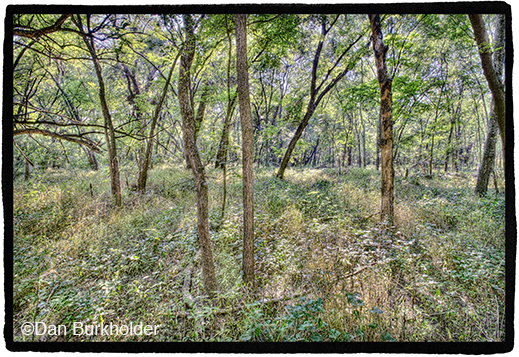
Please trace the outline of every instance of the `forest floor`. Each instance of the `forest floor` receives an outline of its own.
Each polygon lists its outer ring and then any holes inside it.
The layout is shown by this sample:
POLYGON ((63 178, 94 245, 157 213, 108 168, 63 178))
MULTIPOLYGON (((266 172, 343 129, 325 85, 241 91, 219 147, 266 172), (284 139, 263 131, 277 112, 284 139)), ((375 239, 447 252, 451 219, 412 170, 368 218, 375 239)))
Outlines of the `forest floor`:
POLYGON ((219 287, 218 300, 211 302, 204 297, 197 241, 195 192, 190 172, 178 167, 156 165, 150 173, 148 192, 143 195, 125 190, 123 207, 112 206, 107 170, 49 170, 26 181, 17 178, 14 183, 13 299, 14 341, 504 341, 505 326, 505 197, 491 190, 486 198, 473 195, 474 173, 438 174, 431 178, 416 174, 405 178, 397 177, 395 184, 395 227, 379 224, 380 179, 375 169, 350 168, 340 172, 336 169, 288 169, 285 180, 274 179, 274 169, 255 167, 255 238, 256 286, 251 292, 243 289, 241 277, 241 179, 239 167, 229 168, 227 182, 227 207, 224 220, 220 220, 223 184, 221 171, 209 169, 211 239, 219 287), (21 334, 21 327, 27 322, 66 327, 71 332, 74 323, 160 326, 151 334, 91 334, 54 333, 48 328, 40 334, 21 334))

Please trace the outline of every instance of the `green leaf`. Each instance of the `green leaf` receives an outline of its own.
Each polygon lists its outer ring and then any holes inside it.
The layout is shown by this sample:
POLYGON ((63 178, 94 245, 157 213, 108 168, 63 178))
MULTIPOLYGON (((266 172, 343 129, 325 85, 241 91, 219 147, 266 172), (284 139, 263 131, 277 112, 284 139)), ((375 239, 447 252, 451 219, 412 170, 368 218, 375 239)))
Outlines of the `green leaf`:
POLYGON ((321 335, 319 334, 314 334, 313 336, 312 334, 311 340, 315 342, 321 342, 323 339, 321 335))
POLYGON ((252 330, 250 329, 240 336, 239 340, 242 341, 246 342, 251 340, 252 336, 252 330))
POLYGON ((385 332, 381 337, 383 341, 390 342, 395 342, 395 339, 387 332, 385 332))

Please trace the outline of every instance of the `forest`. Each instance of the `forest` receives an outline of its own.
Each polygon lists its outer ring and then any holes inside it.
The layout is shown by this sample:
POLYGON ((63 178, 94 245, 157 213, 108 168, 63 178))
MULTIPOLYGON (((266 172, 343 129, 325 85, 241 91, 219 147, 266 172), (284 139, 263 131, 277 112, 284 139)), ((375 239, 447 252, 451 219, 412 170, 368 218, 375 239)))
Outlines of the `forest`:
POLYGON ((506 334, 506 229, 509 223, 505 202, 507 170, 506 149, 506 105, 512 99, 505 90, 512 57, 507 56, 509 12, 477 14, 351 13, 125 13, 124 6, 115 13, 32 13, 11 8, 6 19, 6 38, 12 94, 3 129, 12 130, 12 199, 13 340, 26 342, 504 342, 506 334))

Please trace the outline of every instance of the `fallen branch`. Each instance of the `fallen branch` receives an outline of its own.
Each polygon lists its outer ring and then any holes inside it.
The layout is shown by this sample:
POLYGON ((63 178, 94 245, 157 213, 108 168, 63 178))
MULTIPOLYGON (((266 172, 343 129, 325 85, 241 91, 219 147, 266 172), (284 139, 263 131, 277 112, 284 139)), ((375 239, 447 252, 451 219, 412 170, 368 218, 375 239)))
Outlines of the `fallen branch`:
POLYGON ((349 274, 342 278, 345 279, 351 277, 358 274, 367 268, 372 267, 368 265, 369 266, 365 266, 354 272, 349 274))

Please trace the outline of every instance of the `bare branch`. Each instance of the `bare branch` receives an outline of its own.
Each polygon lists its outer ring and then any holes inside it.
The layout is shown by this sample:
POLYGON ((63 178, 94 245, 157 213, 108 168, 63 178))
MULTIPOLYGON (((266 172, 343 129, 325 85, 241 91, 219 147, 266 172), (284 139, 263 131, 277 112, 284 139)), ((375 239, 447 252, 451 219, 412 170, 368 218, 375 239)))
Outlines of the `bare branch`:
POLYGON ((97 153, 101 153, 97 143, 85 138, 79 139, 66 134, 61 134, 42 129, 36 128, 26 128, 22 129, 17 129, 13 131, 13 137, 16 136, 26 134, 35 134, 53 137, 62 140, 64 140, 82 145, 89 147, 91 150, 97 153))

